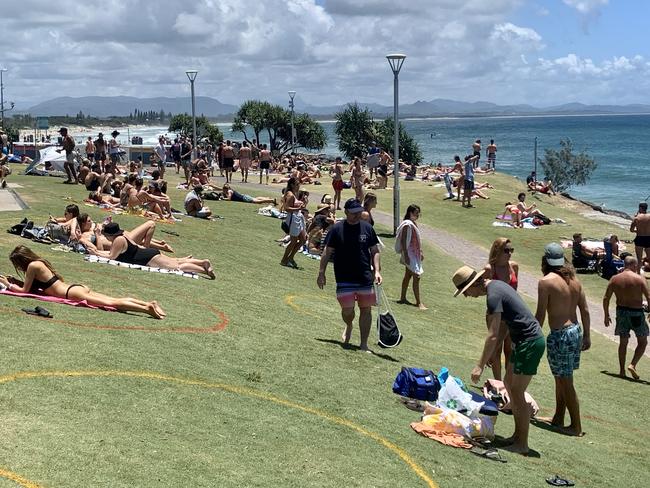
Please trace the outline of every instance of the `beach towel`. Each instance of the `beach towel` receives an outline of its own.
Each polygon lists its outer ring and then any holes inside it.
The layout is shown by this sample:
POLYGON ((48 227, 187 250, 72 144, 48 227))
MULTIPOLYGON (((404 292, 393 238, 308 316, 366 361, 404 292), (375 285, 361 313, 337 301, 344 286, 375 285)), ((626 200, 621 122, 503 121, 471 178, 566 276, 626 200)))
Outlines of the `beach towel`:
MULTIPOLYGON (((421 238, 419 229, 411 220, 405 219, 399 226, 396 233, 395 248, 395 252, 401 255, 402 253, 402 244, 401 240, 402 236, 402 232, 406 232, 407 253, 409 258, 410 263, 407 267, 410 271, 419 276, 423 273, 423 270, 421 256, 421 238)), ((402 256, 399 263, 406 265, 402 256)))
POLYGON ((257 214, 261 215, 281 219, 285 219, 287 214, 280 211, 272 205, 267 205, 269 206, 259 208, 257 214))
POLYGON ((89 304, 86 300, 79 301, 71 300, 63 298, 37 294, 14 292, 7 289, 0 291, 0 295, 5 295, 23 298, 33 298, 42 301, 62 304, 93 309, 99 309, 107 311, 117 311, 117 309, 110 307, 101 307, 89 304))
MULTIPOLYGON (((494 221, 491 226, 498 227, 514 228, 515 227, 511 224, 506 222, 500 221, 494 221)), ((539 228, 530 222, 523 222, 523 229, 537 229, 539 228)))
POLYGON ((154 267, 131 264, 93 255, 85 255, 84 260, 91 263, 96 263, 105 264, 144 271, 151 272, 176 275, 188 278, 197 279, 199 278, 196 273, 184 272, 180 270, 171 270, 154 267))

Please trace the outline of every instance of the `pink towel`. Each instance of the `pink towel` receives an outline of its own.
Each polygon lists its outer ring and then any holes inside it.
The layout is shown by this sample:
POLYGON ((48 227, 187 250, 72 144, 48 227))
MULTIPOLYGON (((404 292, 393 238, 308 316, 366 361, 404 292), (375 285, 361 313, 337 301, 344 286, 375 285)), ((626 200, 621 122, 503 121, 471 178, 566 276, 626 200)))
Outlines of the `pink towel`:
POLYGON ((64 298, 36 294, 15 292, 7 290, 2 290, 0 294, 24 298, 32 298, 43 301, 62 304, 93 309, 99 309, 107 311, 117 311, 117 309, 110 307, 100 307, 90 304, 85 300, 79 301, 66 299, 64 298))

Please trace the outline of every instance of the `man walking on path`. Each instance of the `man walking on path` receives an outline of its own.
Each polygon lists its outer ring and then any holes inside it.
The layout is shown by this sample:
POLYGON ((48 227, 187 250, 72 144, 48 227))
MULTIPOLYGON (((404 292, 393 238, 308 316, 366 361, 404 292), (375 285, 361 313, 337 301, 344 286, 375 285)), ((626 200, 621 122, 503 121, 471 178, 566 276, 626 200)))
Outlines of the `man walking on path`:
POLYGON ((58 130, 63 139, 62 144, 63 148, 56 151, 58 152, 65 151, 66 161, 64 164, 64 169, 68 177, 68 179, 63 183, 72 184, 78 184, 77 176, 74 163, 74 154, 73 152, 76 145, 75 140, 68 134, 68 130, 66 127, 62 127, 58 130))
POLYGON ((556 393, 556 407, 554 415, 551 419, 539 419, 550 424, 564 434, 576 436, 583 436, 578 398, 573 383, 573 371, 579 368, 581 351, 590 349, 590 317, 585 294, 581 284, 576 278, 573 268, 566 265, 563 248, 558 243, 552 243, 546 246, 542 262, 542 271, 544 276, 538 283, 538 301, 536 318, 542 327, 548 313, 550 332, 547 338, 547 357, 551 371, 555 379, 556 393), (571 422, 568 427, 563 426, 566 410, 569 412, 571 422), (577 317, 576 309, 579 309, 584 331, 582 332, 577 317))
POLYGON ((641 202, 638 207, 638 211, 633 220, 630 227, 630 232, 635 232, 636 236, 634 240, 636 256, 638 263, 643 263, 644 250, 646 258, 650 258, 650 214, 647 213, 648 206, 648 202, 641 202))
POLYGON ((603 305, 606 328, 612 323, 609 313, 609 305, 612 294, 616 295, 616 322, 615 335, 619 336, 620 341, 618 350, 619 362, 619 373, 620 377, 626 377, 625 367, 627 348, 631 330, 634 330, 637 340, 637 346, 634 352, 633 358, 627 369, 634 379, 640 379, 636 367, 646 348, 648 340, 649 330, 643 306, 643 297, 650 304, 650 296, 645 278, 638 274, 638 262, 636 258, 629 256, 624 259, 624 270, 610 279, 603 301, 603 305))
POLYGON ((523 300, 511 286, 503 281, 483 278, 485 270, 477 271, 468 266, 463 266, 454 273, 452 280, 456 288, 455 296, 462 295, 472 297, 486 296, 488 333, 480 359, 471 373, 471 381, 477 385, 483 371, 493 355, 497 345, 503 341, 508 331, 513 344, 513 351, 504 382, 511 399, 512 411, 515 422, 515 430, 512 437, 505 441, 505 445, 509 445, 512 452, 528 455, 529 451, 528 442, 530 411, 525 399, 525 392, 533 376, 537 374, 537 369, 545 349, 545 340, 539 323, 525 304, 523 300), (502 319, 508 327, 501 327, 502 319))
POLYGON ((361 214, 364 210, 360 202, 351 197, 344 205, 346 219, 335 224, 327 235, 324 250, 321 259, 317 284, 322 290, 326 283, 326 271, 328 263, 334 252, 334 270, 337 286, 336 291, 345 328, 342 338, 344 346, 349 346, 355 315, 355 301, 359 308, 360 350, 370 352, 368 341, 372 318, 371 307, 377 302, 373 284, 381 285, 379 242, 374 230, 368 222, 361 220, 361 214))

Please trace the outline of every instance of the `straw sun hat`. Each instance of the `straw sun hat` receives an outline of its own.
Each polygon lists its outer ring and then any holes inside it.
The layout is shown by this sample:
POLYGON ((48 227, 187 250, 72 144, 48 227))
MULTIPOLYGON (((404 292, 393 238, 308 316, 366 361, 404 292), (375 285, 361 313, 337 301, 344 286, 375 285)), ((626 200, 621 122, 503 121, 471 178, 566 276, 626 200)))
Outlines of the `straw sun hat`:
POLYGON ((457 290, 454 294, 454 298, 455 297, 463 293, 475 283, 479 278, 483 276, 485 270, 477 271, 472 268, 468 266, 462 266, 453 274, 452 280, 457 290))

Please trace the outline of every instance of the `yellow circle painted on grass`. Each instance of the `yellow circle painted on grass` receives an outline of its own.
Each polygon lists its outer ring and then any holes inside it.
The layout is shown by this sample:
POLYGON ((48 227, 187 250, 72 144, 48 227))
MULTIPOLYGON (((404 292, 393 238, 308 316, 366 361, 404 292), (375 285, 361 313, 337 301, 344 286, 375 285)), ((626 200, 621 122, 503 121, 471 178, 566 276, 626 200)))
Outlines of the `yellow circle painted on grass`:
MULTIPOLYGON (((260 391, 253 389, 225 383, 214 383, 206 381, 170 376, 153 372, 141 371, 127 371, 108 370, 104 371, 45 371, 23 372, 0 376, 0 384, 29 379, 48 378, 65 378, 108 377, 136 378, 161 381, 190 386, 217 389, 252 398, 268 401, 321 418, 337 425, 343 426, 375 441, 395 454, 419 477, 431 488, 438 488, 437 484, 429 476, 424 469, 415 462, 406 451, 384 437, 361 426, 349 420, 312 407, 307 406, 260 391)), ((7 472, 15 478, 4 476, 28 488, 38 488, 40 486, 11 473, 0 470, 0 476, 7 472)))
POLYGON ((42 488, 41 486, 14 473, 0 468, 0 478, 4 478, 14 482, 20 486, 26 488, 42 488))

